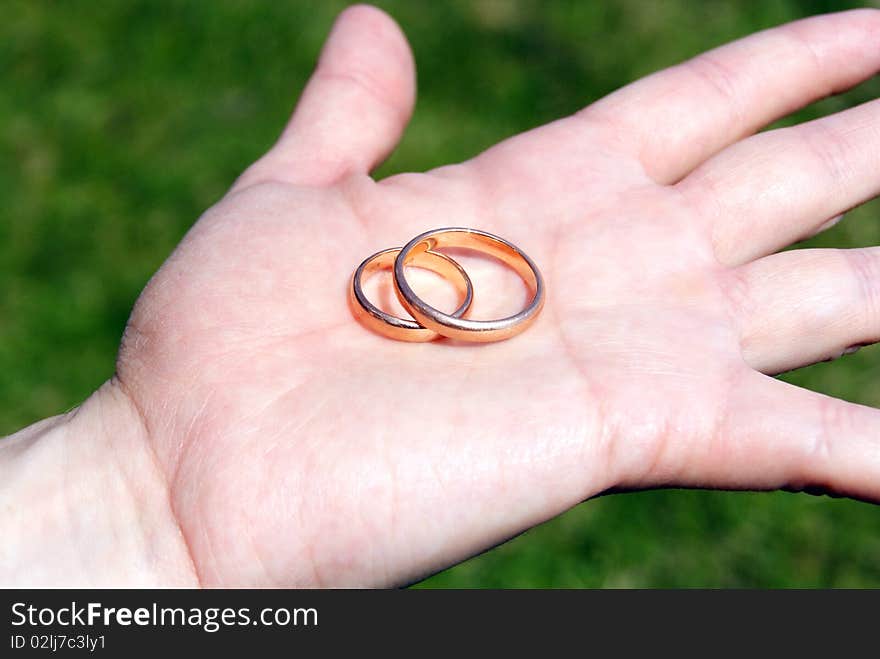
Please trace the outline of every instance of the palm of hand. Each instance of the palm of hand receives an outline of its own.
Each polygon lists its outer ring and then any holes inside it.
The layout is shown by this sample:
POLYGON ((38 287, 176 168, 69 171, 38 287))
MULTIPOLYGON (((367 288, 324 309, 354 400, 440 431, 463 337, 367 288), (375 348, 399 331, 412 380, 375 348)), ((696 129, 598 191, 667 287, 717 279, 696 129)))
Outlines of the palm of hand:
MULTIPOLYGON (((277 175, 284 143, 242 178, 230 194, 203 217, 145 290, 133 314, 120 354, 119 377, 143 414, 157 458, 168 480, 171 501, 202 582, 233 584, 390 584, 404 582, 471 555, 606 489, 674 485, 762 488, 836 483, 814 461, 828 452, 820 426, 810 421, 829 417, 818 398, 760 374, 779 366, 768 353, 773 346, 746 342, 743 317, 753 300, 743 268, 718 256, 718 240, 705 197, 658 181, 622 147, 613 123, 584 114, 509 140, 465 164, 373 182, 363 170, 334 175, 330 165, 289 163, 289 177, 277 175), (346 305, 345 286, 355 264, 379 248, 402 244, 421 230, 448 225, 474 226, 502 235, 522 247, 544 271, 548 296, 543 314, 529 331, 509 341, 472 347, 441 342, 408 345, 376 336, 355 323, 346 305), (803 419, 783 421, 770 413, 780 404, 799 407, 803 419)), ((482 290, 477 279, 476 315, 493 315, 494 290, 482 290)), ((385 20, 362 9, 349 13, 349 23, 385 20)), ((337 88, 346 82, 336 73, 313 87, 337 88)), ((299 125, 307 125, 311 90, 304 98, 299 125)))

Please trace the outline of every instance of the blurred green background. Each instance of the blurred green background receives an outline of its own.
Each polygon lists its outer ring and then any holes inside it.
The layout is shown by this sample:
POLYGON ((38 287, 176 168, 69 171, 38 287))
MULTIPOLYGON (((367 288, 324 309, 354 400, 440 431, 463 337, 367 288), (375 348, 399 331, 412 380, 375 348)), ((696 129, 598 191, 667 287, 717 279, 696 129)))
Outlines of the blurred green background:
MULTIPOLYGON (((141 288, 195 219, 275 139, 312 67, 325 33, 343 2, 265 1, 38 2, 6 0, 0 25, 0 200, 0 435, 74 406, 112 374, 116 346, 131 307, 141 288)), ((380 176, 462 160, 505 137, 566 114, 636 78, 731 39, 787 20, 848 7, 851 3, 781 0, 764 2, 618 1, 553 2, 492 0, 443 2, 398 0, 378 3, 398 19, 413 44, 421 90, 414 120, 397 152, 381 169, 380 176)), ((424 581, 422 587, 880 587, 880 509, 868 504, 808 495, 666 491, 600 497, 477 558, 424 581)), ((795 383, 861 403, 880 405, 880 350, 869 348, 832 364, 821 364, 784 377, 795 383)), ((849 246, 880 244, 880 205, 871 202, 811 244, 849 246)), ((824 101, 786 121, 800 121, 877 97, 880 87, 876 79, 845 95, 824 101)))

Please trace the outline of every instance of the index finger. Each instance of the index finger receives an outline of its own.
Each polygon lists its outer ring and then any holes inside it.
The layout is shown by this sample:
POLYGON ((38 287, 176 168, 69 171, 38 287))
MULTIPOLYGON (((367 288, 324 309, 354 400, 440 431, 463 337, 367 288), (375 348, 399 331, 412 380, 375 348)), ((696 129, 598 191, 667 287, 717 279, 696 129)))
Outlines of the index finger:
POLYGON ((675 182, 716 152, 772 122, 819 99, 849 89, 880 71, 880 9, 860 9, 845 12, 811 17, 757 33, 707 52, 685 62, 651 75, 625 87, 586 108, 575 116, 613 124, 630 154, 638 158, 651 178, 662 183, 675 182))

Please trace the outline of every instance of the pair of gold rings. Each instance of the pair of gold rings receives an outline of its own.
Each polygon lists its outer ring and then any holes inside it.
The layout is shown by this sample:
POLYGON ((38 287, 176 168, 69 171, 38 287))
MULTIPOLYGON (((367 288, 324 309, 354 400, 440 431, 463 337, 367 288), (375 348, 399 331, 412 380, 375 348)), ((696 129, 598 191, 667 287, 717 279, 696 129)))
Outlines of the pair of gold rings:
POLYGON ((431 341, 441 336, 468 342, 493 342, 510 338, 524 331, 538 316, 544 304, 544 286, 542 276, 533 261, 515 245, 491 233, 471 228, 439 228, 420 234, 402 247, 383 250, 365 259, 354 272, 349 289, 351 308, 356 318, 365 326, 383 335, 397 340, 413 342, 431 341), (473 300, 474 292, 470 278, 460 264, 439 250, 444 248, 467 248, 493 256, 515 270, 530 289, 532 298, 523 310, 509 317, 492 320, 477 320, 465 318, 473 300), (406 266, 413 266, 433 271, 454 284, 460 299, 459 307, 451 313, 445 313, 433 307, 417 296, 407 281, 406 266), (399 300, 415 320, 399 318, 381 310, 368 300, 362 288, 363 279, 382 269, 393 269, 394 287, 399 300))

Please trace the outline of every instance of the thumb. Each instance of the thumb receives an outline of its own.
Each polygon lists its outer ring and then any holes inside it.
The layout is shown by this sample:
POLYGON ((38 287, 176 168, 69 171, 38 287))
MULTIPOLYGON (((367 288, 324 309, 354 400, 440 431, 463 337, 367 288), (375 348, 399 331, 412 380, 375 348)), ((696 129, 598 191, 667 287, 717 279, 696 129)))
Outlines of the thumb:
POLYGON ((304 91, 291 119, 278 141, 267 154, 246 171, 235 184, 233 190, 267 180, 313 185, 330 184, 351 173, 367 173, 384 160, 396 146, 411 115, 415 98, 415 73, 412 55, 405 37, 394 21, 379 9, 365 5, 356 5, 345 10, 338 17, 324 46, 316 68, 304 91))

